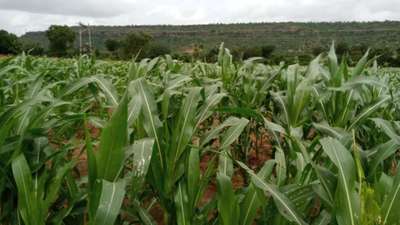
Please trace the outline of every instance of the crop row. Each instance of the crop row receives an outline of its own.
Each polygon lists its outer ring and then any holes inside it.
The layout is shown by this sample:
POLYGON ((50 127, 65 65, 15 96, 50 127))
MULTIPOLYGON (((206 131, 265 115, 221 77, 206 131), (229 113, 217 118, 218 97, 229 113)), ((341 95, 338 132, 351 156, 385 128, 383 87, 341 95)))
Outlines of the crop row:
POLYGON ((217 63, 211 64, 200 62, 184 63, 167 56, 135 62, 99 61, 85 56, 75 59, 34 58, 25 54, 0 61, 0 224, 42 225, 47 224, 90 224, 95 225, 130 224, 203 225, 207 224, 230 225, 272 224, 327 225, 400 225, 400 175, 398 168, 400 141, 400 72, 395 69, 378 68, 374 58, 366 53, 354 67, 348 67, 345 59, 337 60, 333 45, 329 52, 316 58, 306 67, 291 65, 269 66, 258 62, 258 57, 233 64, 231 53, 221 45, 217 63))

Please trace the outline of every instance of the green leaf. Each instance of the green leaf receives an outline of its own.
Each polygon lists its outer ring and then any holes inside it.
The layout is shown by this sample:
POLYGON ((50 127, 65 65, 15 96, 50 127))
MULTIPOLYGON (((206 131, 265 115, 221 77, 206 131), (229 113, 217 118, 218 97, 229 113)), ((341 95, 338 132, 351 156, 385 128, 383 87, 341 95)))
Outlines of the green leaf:
POLYGON ((76 92, 76 91, 85 86, 91 83, 96 83, 98 86, 103 92, 111 104, 114 106, 118 105, 118 96, 114 86, 112 85, 111 81, 108 80, 101 75, 93 75, 95 76, 85 77, 80 79, 74 83, 69 86, 64 92, 63 96, 69 95, 76 92))
POLYGON ((225 133, 222 138, 221 145, 220 149, 224 149, 228 147, 239 137, 243 130, 247 125, 249 121, 250 120, 244 119, 246 118, 241 118, 238 122, 238 123, 228 129, 225 133))
POLYGON ((320 142, 324 151, 335 165, 338 169, 338 182, 337 186, 335 203, 336 213, 336 218, 339 225, 347 225, 349 224, 354 225, 358 224, 360 206, 359 205, 359 200, 355 189, 356 179, 356 169, 354 161, 351 154, 340 142, 335 139, 331 138, 324 138, 320 140, 320 142))
POLYGON ((88 194, 88 208, 89 220, 93 219, 98 206, 98 202, 100 197, 100 185, 96 182, 97 178, 97 167, 96 158, 93 150, 93 146, 91 138, 91 134, 89 132, 86 121, 86 118, 84 118, 85 122, 85 127, 84 125, 85 133, 85 144, 87 157, 88 175, 88 189, 90 190, 88 194))
POLYGON ((397 174, 394 180, 393 185, 391 189, 389 194, 385 200, 382 207, 382 225, 396 225, 400 224, 400 213, 399 215, 398 210, 400 207, 400 176, 399 169, 397 169, 397 174))
POLYGON ((131 83, 134 89, 138 92, 142 99, 143 106, 142 107, 142 113, 144 117, 143 126, 150 138, 154 138, 156 146, 157 152, 157 158, 159 161, 162 170, 164 167, 164 157, 163 152, 161 148, 161 141, 159 135, 158 129, 162 126, 162 124, 158 116, 157 104, 151 91, 148 86, 146 81, 143 79, 137 79, 131 83))
POLYGON ((325 210, 323 210, 315 221, 315 222, 312 223, 312 225, 329 225, 331 222, 332 215, 328 212, 325 210))
POLYGON ((228 117, 223 123, 216 127, 212 129, 208 132, 203 135, 200 146, 203 147, 209 142, 213 139, 217 137, 225 128, 230 127, 236 126, 241 123, 241 119, 240 119, 236 117, 228 117))
POLYGON ((378 110, 381 106, 383 104, 392 98, 390 96, 386 96, 381 99, 381 100, 370 106, 366 108, 357 116, 349 127, 349 129, 353 128, 356 124, 364 119, 374 112, 378 110))
POLYGON ((232 177, 234 172, 233 163, 230 155, 230 151, 229 149, 225 149, 219 154, 218 171, 218 172, 225 175, 225 176, 232 177))
POLYGON ((310 80, 315 80, 319 78, 321 74, 321 70, 322 70, 320 63, 321 57, 321 55, 319 55, 310 62, 306 72, 306 77, 312 79, 310 80))
MULTIPOLYGON (((242 225, 251 225, 257 214, 258 209, 262 206, 265 201, 266 201, 263 193, 258 190, 254 185, 253 183, 250 183, 247 192, 244 197, 240 205, 240 213, 239 224, 242 225)), ((275 165, 275 161, 273 160, 268 160, 257 174, 257 175, 265 180, 272 174, 275 165)))
POLYGON ((339 87, 335 87, 329 88, 330 90, 339 91, 349 91, 359 89, 365 86, 378 87, 385 87, 385 85, 380 79, 376 77, 362 76, 357 76, 348 81, 347 81, 340 86, 339 87))
POLYGON ((31 171, 27 162, 24 155, 20 153, 12 162, 11 166, 15 181, 17 185, 18 191, 18 209, 21 216, 26 225, 44 225, 45 216, 43 213, 39 198, 35 198, 34 192, 36 191, 33 186, 32 176, 31 171))
POLYGON ((6 139, 7 138, 10 131, 15 125, 18 121, 18 117, 16 118, 11 118, 13 117, 7 118, 2 118, 4 117, 3 114, 1 118, 0 116, 0 128, 1 126, 0 133, 0 151, 6 139))
POLYGON ((360 75, 365 68, 369 61, 368 62, 369 49, 358 62, 352 71, 352 77, 355 77, 360 75))
POLYGON ((173 132, 172 137, 172 144, 171 149, 174 149, 170 153, 169 161, 171 168, 177 162, 187 146, 187 145, 191 140, 193 133, 195 129, 195 120, 197 108, 201 96, 200 94, 201 88, 195 87, 196 88, 191 88, 188 94, 185 98, 180 110, 173 132))
POLYGON ((339 140, 343 140, 343 139, 351 137, 350 133, 349 133, 343 129, 338 127, 333 127, 329 125, 326 123, 313 123, 313 125, 316 129, 322 133, 330 136, 339 140))
POLYGON ((141 95, 133 95, 128 105, 128 125, 130 125, 135 121, 137 120, 139 116, 143 106, 143 102, 141 97, 139 96, 141 95))
POLYGON ((300 214, 295 208, 295 207, 291 201, 273 185, 267 182, 261 177, 257 175, 249 168, 244 164, 238 161, 237 162, 238 164, 250 174, 252 178, 252 182, 254 185, 262 190, 267 192, 271 194, 271 195, 274 199, 276 204, 277 204, 279 209, 283 209, 283 212, 282 210, 280 211, 288 220, 296 223, 300 225, 306 225, 307 223, 301 218, 300 214))
POLYGON ((154 144, 154 139, 146 138, 144 139, 138 140, 134 142, 134 143, 131 147, 133 151, 133 158, 132 162, 133 166, 132 171, 133 169, 133 174, 132 191, 134 196, 138 193, 139 193, 142 187, 149 167, 151 160, 152 153, 154 144))
MULTIPOLYGON (((206 169, 203 173, 199 182, 198 190, 195 201, 193 205, 196 206, 197 206, 202 198, 204 193, 207 189, 209 187, 209 183, 212 178, 214 178, 214 177, 216 170, 215 166, 216 157, 214 156, 207 162, 206 169)), ((208 202, 212 202, 215 200, 213 199, 212 199, 208 202)))
POLYGON ((250 108, 243 107, 239 107, 235 106, 236 107, 222 107, 215 110, 215 111, 219 112, 226 113, 236 116, 241 117, 252 118, 258 121, 259 122, 263 121, 262 115, 255 110, 254 110, 250 108))
POLYGON ((333 41, 332 44, 330 48, 330 50, 328 54, 329 69, 331 76, 333 76, 337 73, 338 69, 338 62, 337 57, 335 51, 335 46, 333 41))
POLYGON ((336 175, 326 168, 315 164, 314 162, 310 162, 318 178, 319 185, 318 183, 314 187, 314 192, 316 192, 327 206, 330 208, 334 208, 334 202, 335 200, 333 196, 334 196, 335 191, 337 182, 337 178, 336 175))
POLYGON ((200 186, 200 164, 199 149, 196 148, 192 148, 189 154, 188 164, 187 169, 187 184, 188 194, 190 205, 191 207, 195 207, 196 199, 200 186))
POLYGON ((179 183, 177 191, 175 195, 175 202, 177 206, 178 207, 176 211, 177 215, 177 224, 180 225, 188 225, 190 224, 189 220, 190 221, 189 211, 190 207, 188 207, 188 197, 185 188, 184 188, 182 183, 179 183))
POLYGON ((284 128, 280 125, 276 123, 270 121, 265 118, 264 119, 264 123, 267 129, 273 132, 277 132, 283 134, 287 135, 286 134, 286 132, 284 128))
POLYGON ((378 167, 383 161, 392 156, 397 152, 400 147, 400 144, 394 141, 395 140, 391 140, 389 141, 384 143, 377 146, 372 150, 374 154, 370 155, 371 160, 369 164, 369 175, 371 176, 375 175, 376 171, 378 167))
POLYGON ((376 126, 384 131, 387 136, 388 136, 394 141, 398 144, 400 144, 400 136, 396 130, 395 125, 391 123, 396 123, 394 122, 388 121, 381 118, 372 118, 371 120, 375 122, 376 126))
POLYGON ((230 178, 226 175, 222 173, 217 173, 217 201, 220 223, 222 225, 233 225, 238 224, 239 220, 239 207, 236 196, 235 196, 232 184, 230 178))
POLYGON ((133 206, 138 215, 138 216, 143 224, 146 225, 156 225, 156 224, 151 216, 148 211, 141 207, 140 202, 138 200, 134 199, 133 202, 133 206))
POLYGON ((70 162, 65 164, 58 168, 57 169, 55 176, 51 178, 50 182, 47 188, 47 191, 45 200, 45 204, 43 208, 47 211, 54 202, 56 201, 59 194, 60 187, 67 173, 71 171, 75 165, 75 164, 74 160, 70 162))
POLYGON ((167 83, 166 85, 166 89, 171 90, 177 89, 177 88, 181 87, 193 79, 189 76, 177 74, 172 74, 167 78, 169 78, 167 83))
POLYGON ((276 172, 277 180, 276 184, 279 186, 281 186, 285 181, 287 177, 287 168, 285 155, 282 149, 278 147, 276 151, 275 152, 275 158, 274 156, 276 163, 276 172))
POLYGON ((285 118, 286 125, 291 125, 291 118, 289 112, 289 110, 286 105, 283 97, 281 93, 277 92, 275 94, 275 92, 271 94, 274 98, 276 100, 283 111, 285 118))
POLYGON ((113 225, 119 213, 125 193, 125 182, 122 180, 118 182, 109 182, 103 179, 102 184, 101 195, 95 217, 91 224, 94 225, 113 225))
POLYGON ((101 133, 99 151, 97 155, 97 179, 104 179, 111 182, 116 181, 123 167, 125 154, 124 149, 127 144, 128 135, 127 116, 127 96, 125 95, 122 100, 115 112, 113 114, 111 119, 101 133))
POLYGON ((378 199, 378 201, 383 203, 386 198, 391 190, 393 186, 393 181, 394 179, 390 176, 384 173, 382 173, 380 177, 374 184, 374 188, 376 196, 376 199, 378 199))
POLYGON ((197 114, 196 119, 197 123, 195 127, 197 129, 201 123, 205 121, 208 117, 212 115, 212 110, 215 106, 219 104, 219 102, 227 95, 222 93, 220 94, 215 94, 208 96, 205 102, 200 109, 199 113, 197 114))

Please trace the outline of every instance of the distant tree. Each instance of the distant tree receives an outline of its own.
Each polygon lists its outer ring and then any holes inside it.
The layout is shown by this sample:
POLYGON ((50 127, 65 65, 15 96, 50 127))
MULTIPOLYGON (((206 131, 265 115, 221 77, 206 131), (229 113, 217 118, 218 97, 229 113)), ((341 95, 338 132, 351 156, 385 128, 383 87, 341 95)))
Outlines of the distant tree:
POLYGON ((377 56, 377 60, 378 64, 383 66, 398 67, 400 66, 400 60, 397 55, 396 50, 394 50, 387 48, 376 48, 371 50, 371 55, 376 56, 377 56))
POLYGON ((368 46, 364 44, 357 44, 353 46, 349 49, 350 58, 351 56, 352 61, 357 61, 365 54, 368 49, 368 46))
POLYGON ((265 45, 267 46, 262 46, 261 49, 261 56, 265 58, 270 58, 276 47, 273 45, 265 45))
POLYGON ((143 57, 145 51, 149 44, 152 39, 152 38, 149 34, 142 32, 132 32, 128 34, 127 34, 125 38, 123 39, 122 44, 122 49, 123 57, 125 58, 129 58, 140 53, 139 57, 143 57))
POLYGON ((243 59, 247 59, 253 57, 258 57, 262 56, 261 48, 259 47, 250 47, 252 48, 247 48, 243 50, 243 59))
POLYGON ((340 56, 341 56, 349 52, 350 49, 348 44, 345 42, 339 42, 336 46, 336 54, 340 56))
POLYGON ((193 58, 192 55, 189 54, 184 52, 175 52, 172 54, 172 58, 175 59, 182 60, 180 61, 187 62, 191 62, 193 58))
POLYGON ((94 51, 94 55, 97 57, 101 57, 102 55, 99 49, 96 48, 94 51))
POLYGON ((115 52, 120 46, 120 41, 115 39, 108 39, 105 41, 105 45, 108 51, 113 52, 115 52))
POLYGON ((40 56, 38 55, 43 55, 45 52, 44 48, 37 43, 35 42, 24 42, 22 47, 23 51, 29 53, 31 55, 40 56))
MULTIPOLYGON (((241 61, 244 57, 244 53, 243 49, 242 49, 238 47, 233 47, 231 51, 232 56, 234 61, 241 61)), ((217 46, 217 55, 218 53, 218 49, 219 49, 217 46)))
POLYGON ((22 46, 21 43, 16 35, 8 32, 4 30, 0 30, 0 53, 3 54, 14 54, 18 53, 21 49, 22 46))
POLYGON ((279 54, 281 55, 274 55, 271 60, 271 63, 274 64, 278 65, 279 64, 282 62, 284 62, 288 64, 292 64, 294 63, 292 59, 291 59, 286 56, 279 54))
POLYGON ((394 64, 391 66, 396 67, 400 67, 400 48, 396 48, 398 49, 394 50, 393 57, 394 64))
POLYGON ((367 45, 363 43, 359 43, 361 44, 357 44, 356 47, 357 49, 363 53, 366 53, 369 48, 368 45, 367 45))
POLYGON ((204 45, 202 44, 194 44, 192 50, 193 50, 192 55, 194 59, 198 59, 202 57, 204 53, 204 45))
POLYGON ((164 55, 169 54, 171 53, 171 49, 168 46, 160 44, 155 44, 153 43, 149 45, 146 53, 146 57, 151 58, 153 58, 164 55))
POLYGON ((316 45, 318 46, 314 46, 312 49, 312 54, 315 56, 317 56, 324 52, 326 50, 320 45, 316 45))
POLYGON ((63 56, 67 55, 68 50, 72 45, 75 39, 75 33, 72 29, 67 26, 53 25, 51 25, 49 29, 46 31, 46 35, 50 43, 50 53, 56 56, 63 56))
MULTIPOLYGON (((207 62, 216 62, 218 57, 219 50, 219 46, 214 46, 213 48, 209 49, 205 55, 205 58, 207 62)), ((233 55, 233 52, 230 53, 233 55)))
POLYGON ((306 54, 301 54, 297 56, 296 59, 296 63, 300 64, 301 65, 305 65, 309 64, 309 63, 312 59, 312 57, 310 55, 306 54))

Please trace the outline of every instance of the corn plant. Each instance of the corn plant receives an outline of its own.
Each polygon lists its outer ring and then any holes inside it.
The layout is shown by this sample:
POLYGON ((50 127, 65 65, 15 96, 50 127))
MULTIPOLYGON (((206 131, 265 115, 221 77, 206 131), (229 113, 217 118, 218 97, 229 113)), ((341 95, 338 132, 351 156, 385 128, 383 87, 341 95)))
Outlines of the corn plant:
POLYGON ((138 61, 134 58, 129 62, 103 61, 87 56, 70 59, 40 58, 24 54, 6 59, 0 59, 0 224, 42 225, 47 224, 82 224, 209 225, 250 225, 255 224, 298 225, 397 225, 400 219, 396 210, 399 206, 400 175, 398 167, 400 143, 398 69, 378 67, 374 57, 367 52, 355 66, 349 66, 344 55, 339 63, 333 45, 327 54, 322 54, 310 62, 308 66, 292 65, 264 65, 256 58, 234 62, 229 50, 221 44, 217 63, 194 62, 186 63, 166 56, 138 61), (270 155, 253 166, 248 158, 250 149, 259 144, 252 135, 257 136, 266 129, 268 133, 266 145, 270 155))

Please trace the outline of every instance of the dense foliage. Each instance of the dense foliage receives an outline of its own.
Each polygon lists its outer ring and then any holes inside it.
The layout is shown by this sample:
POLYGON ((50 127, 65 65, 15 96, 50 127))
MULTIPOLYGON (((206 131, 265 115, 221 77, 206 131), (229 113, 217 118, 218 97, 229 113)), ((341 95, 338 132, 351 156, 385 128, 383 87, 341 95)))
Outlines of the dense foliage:
POLYGON ((0 30, 0 54, 15 54, 21 51, 21 44, 19 41, 17 36, 4 30, 0 30))
POLYGON ((73 43, 76 35, 74 31, 70 28, 67 26, 53 25, 49 27, 50 28, 46 31, 46 35, 49 41, 49 52, 51 55, 58 56, 66 56, 68 52, 69 48, 73 43))
POLYGON ((398 170, 398 151, 400 147, 400 79, 398 70, 378 68, 374 58, 369 58, 367 52, 353 68, 348 66, 344 55, 339 63, 333 47, 327 55, 318 56, 306 67, 291 65, 270 66, 259 63, 255 57, 239 63, 233 63, 230 51, 221 46, 215 64, 199 62, 185 64, 168 56, 128 63, 99 61, 83 56, 76 59, 60 59, 38 58, 22 55, 0 61, 0 223, 33 225, 56 224, 103 224, 230 225, 270 224, 279 225, 396 225, 400 224, 400 174, 398 170), (269 156, 254 163, 253 153, 260 150, 262 141, 267 141, 269 156))

